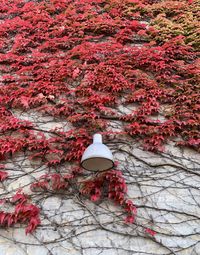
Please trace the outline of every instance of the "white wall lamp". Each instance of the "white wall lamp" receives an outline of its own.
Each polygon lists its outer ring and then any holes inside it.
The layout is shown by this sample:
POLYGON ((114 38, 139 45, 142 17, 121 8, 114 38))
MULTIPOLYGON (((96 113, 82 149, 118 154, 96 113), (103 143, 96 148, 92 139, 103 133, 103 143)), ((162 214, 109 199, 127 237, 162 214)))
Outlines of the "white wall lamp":
POLYGON ((87 147, 83 154, 81 161, 81 166, 85 169, 91 171, 104 171, 110 169, 114 166, 113 156, 112 153, 108 147, 102 143, 102 138, 101 134, 94 134, 93 139, 93 143, 87 147))

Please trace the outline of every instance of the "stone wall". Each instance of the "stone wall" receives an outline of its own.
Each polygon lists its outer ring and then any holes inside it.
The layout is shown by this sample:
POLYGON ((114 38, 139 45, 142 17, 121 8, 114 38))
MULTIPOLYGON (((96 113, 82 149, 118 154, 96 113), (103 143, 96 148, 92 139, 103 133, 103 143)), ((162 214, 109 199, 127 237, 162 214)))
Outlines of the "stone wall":
MULTIPOLYGON (((122 121, 121 117, 128 118, 139 106, 142 111, 143 102, 135 99, 128 103, 127 99, 130 94, 148 85, 148 95, 154 92, 154 86, 165 94, 168 88, 170 98, 177 88, 182 92, 174 99, 178 102, 176 107, 173 100, 163 104, 159 102, 159 106, 155 114, 147 113, 146 124, 150 120, 159 120, 161 124, 170 118, 169 112, 176 117, 176 111, 182 103, 187 105, 186 113, 188 118, 190 105, 196 105, 195 115, 196 119, 185 124, 188 135, 193 129, 197 150, 199 129, 198 123, 198 91, 195 67, 191 63, 196 59, 187 48, 187 43, 197 49, 198 44, 196 20, 197 12, 186 5, 186 1, 171 1, 162 7, 156 6, 150 11, 152 2, 166 2, 164 1, 136 1, 97 1, 100 6, 89 6, 91 1, 84 1, 87 12, 79 6, 79 2, 61 5, 58 1, 25 0, 28 6, 21 11, 23 4, 14 4, 10 1, 2 1, 4 9, 1 14, 0 21, 4 35, 1 53, 2 75, 0 83, 4 100, 1 106, 6 108, 5 118, 14 116, 20 120, 27 120, 34 124, 30 131, 43 133, 46 138, 53 137, 55 128, 64 132, 81 127, 82 123, 86 131, 90 124, 93 130, 102 130, 106 121, 107 131, 125 131, 125 126, 135 120, 130 118, 127 123, 122 121), (97 78, 93 85, 95 96, 110 96, 108 103, 98 104, 95 122, 90 115, 88 124, 85 117, 70 122, 71 113, 57 112, 56 118, 52 117, 62 105, 74 113, 74 118, 94 110, 86 104, 87 98, 83 96, 81 104, 74 93, 87 93, 81 90, 74 92, 80 84, 90 90, 90 77, 95 73, 101 74, 105 72, 105 77, 101 77, 100 86, 97 78), (148 45, 145 51, 144 43, 151 42, 154 52, 158 52, 167 39, 172 39, 170 48, 165 48, 151 63, 151 57, 140 66, 140 59, 144 50, 146 55, 153 54, 148 45), (165 62, 167 49, 172 56, 174 45, 180 48, 180 58, 175 52, 171 62, 165 62), (130 63, 121 70, 118 59, 124 51, 125 62, 130 63), (64 16, 59 16, 59 23, 56 18, 59 13, 72 16, 73 24, 67 23, 64 16), (178 11, 185 12, 184 22, 176 21, 178 11), (18 97, 8 100, 11 93, 19 88, 18 97), (109 67, 112 63, 110 90, 105 87, 109 82, 109 67), (55 113, 47 114, 42 113, 42 106, 46 106, 49 112, 53 109, 55 113), (161 79, 157 73, 157 60, 163 72, 161 79), (181 37, 174 41, 176 35, 189 36, 186 44, 181 37), (136 58, 136 54, 140 54, 133 68, 130 59, 136 58), (133 28, 132 35, 125 28, 128 23, 133 28), (109 20, 106 24, 104 14, 111 11, 109 20), (192 90, 194 98, 187 103, 187 98, 192 90), (177 75, 169 64, 176 63, 177 75), (114 18, 121 7, 121 17, 114 18), (125 86, 129 83, 133 85, 131 91, 125 86), (58 5, 57 9, 48 4, 52 2, 58 5), (116 96, 116 103, 112 104, 112 95, 116 96), (154 35, 155 30, 149 27, 155 25, 158 33, 154 35), (12 30, 12 26, 19 30, 17 35, 12 30), (20 20, 22 25, 16 26, 16 20, 20 20), (80 51, 84 53, 86 59, 82 58, 80 51), (99 60, 103 66, 98 69, 99 60), (51 27, 46 26, 50 19, 51 27), (46 78, 48 87, 43 83, 46 78), (169 69, 165 74, 165 65, 169 69), (32 85, 38 92, 32 91, 32 85), (7 9, 12 10, 7 16, 7 9), (62 96, 63 88, 67 91, 62 96), (185 89, 190 85, 191 91, 185 89), (149 22, 151 16, 154 22, 149 22), (95 18, 90 20, 93 13, 95 18), (83 17, 86 12, 88 18, 83 17), (37 38, 35 45, 33 38, 37 38), (117 6, 112 9, 113 3, 117 6), (149 3, 148 9, 144 6, 149 3), (44 55, 48 55, 45 61, 44 55), (119 88, 124 85, 124 89, 119 88)), ((52 170, 40 160, 30 159, 30 151, 18 152, 2 162, 9 175, 8 179, 0 183, 0 199, 8 199, 20 189, 30 196, 30 200, 40 208, 41 225, 31 234, 25 235, 25 224, 8 227, 0 227, 0 255, 150 255, 200 255, 200 154, 190 149, 184 149, 176 146, 177 137, 170 133, 165 136, 172 140, 166 144, 164 153, 145 152, 128 131, 125 135, 113 135, 113 140, 104 137, 104 141, 113 152, 115 160, 119 162, 118 168, 122 171, 128 187, 127 198, 131 199, 137 208, 136 221, 132 224, 125 223, 126 216, 120 207, 106 198, 93 202, 83 196, 76 190, 38 193, 30 191, 30 185, 40 177, 52 170)), ((55 167, 57 172, 62 174, 68 171, 72 163, 67 160, 55 167)), ((23 135, 21 128, 14 130, 7 128, 6 132, 12 137, 23 135)), ((14 210, 8 204, 0 202, 0 210, 11 212, 14 210)), ((95 175, 85 171, 80 178, 86 179, 95 175)), ((184 137, 184 129, 178 135, 184 137)), ((174 128, 180 129, 179 123, 174 128)), ((187 1, 194 4, 198 1, 187 1)))

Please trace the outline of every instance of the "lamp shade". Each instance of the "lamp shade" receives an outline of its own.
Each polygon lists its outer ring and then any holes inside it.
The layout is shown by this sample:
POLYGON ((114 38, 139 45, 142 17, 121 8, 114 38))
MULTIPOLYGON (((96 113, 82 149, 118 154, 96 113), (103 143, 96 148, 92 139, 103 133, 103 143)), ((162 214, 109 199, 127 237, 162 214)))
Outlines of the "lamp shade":
POLYGON ((113 157, 112 153, 108 147, 102 143, 102 136, 99 134, 95 134, 93 137, 93 142, 84 152, 81 161, 81 165, 84 169, 92 171, 102 171, 107 170, 113 167, 114 166, 113 157))

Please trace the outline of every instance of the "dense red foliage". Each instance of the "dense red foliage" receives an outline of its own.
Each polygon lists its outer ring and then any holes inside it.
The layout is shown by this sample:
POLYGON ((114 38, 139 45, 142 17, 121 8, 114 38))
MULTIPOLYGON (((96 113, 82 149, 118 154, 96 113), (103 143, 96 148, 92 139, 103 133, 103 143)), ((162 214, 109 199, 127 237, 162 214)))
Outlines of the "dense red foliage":
POLYGON ((39 214, 39 210, 36 205, 30 204, 29 204, 27 200, 27 196, 22 193, 18 193, 14 195, 10 201, 4 201, 4 203, 10 203, 15 206, 14 210, 11 214, 11 212, 0 211, 0 225, 2 226, 9 227, 17 223, 26 223, 28 224, 26 228, 26 234, 31 233, 33 232, 40 223, 39 214))
POLYGON ((127 187, 124 178, 122 177, 122 173, 119 171, 114 170, 103 173, 99 174, 96 178, 85 181, 82 183, 81 192, 84 196, 85 195, 89 196, 92 201, 98 201, 99 199, 107 197, 112 200, 117 204, 121 205, 124 209, 128 215, 126 218, 126 222, 134 223, 135 217, 137 210, 132 201, 131 200, 127 200, 125 197, 127 191, 127 187), (104 191, 106 190, 107 192, 104 191))
MULTIPOLYGON (((110 121, 115 120, 123 122, 124 126, 123 134, 136 139, 143 144, 144 149, 152 151, 164 151, 164 144, 170 139, 176 139, 178 145, 191 147, 198 151, 200 147, 200 136, 199 132, 200 114, 199 85, 198 81, 199 63, 197 58, 198 44, 192 43, 187 24, 177 30, 177 34, 172 31, 167 30, 161 34, 158 25, 161 12, 169 22, 171 17, 175 16, 185 20, 181 13, 191 13, 196 16, 195 7, 196 1, 174 1, 171 5, 169 1, 125 0, 80 0, 56 0, 44 1, 2 0, 0 4, 0 71, 2 75, 0 83, 0 126, 1 138, 0 159, 4 161, 15 153, 26 150, 30 155, 30 159, 39 159, 53 169, 57 166, 67 162, 79 161, 82 154, 91 141, 91 135, 96 132, 104 132, 108 140, 111 133, 110 121), (72 127, 70 131, 56 129, 48 131, 51 137, 46 137, 44 132, 38 128, 36 124, 17 118, 14 113, 20 109, 28 112, 35 111, 68 122, 72 127), (136 107, 130 114, 116 112, 119 105, 136 107), (156 23, 149 24, 140 21, 151 19, 156 23)), ((126 186, 119 172, 111 171, 85 183, 80 192, 89 196, 91 200, 96 201, 102 197, 102 185, 108 185, 108 191, 107 196, 124 207, 128 214, 127 221, 134 222, 135 208, 132 203, 124 198, 126 186)), ((74 175, 70 175, 69 179, 56 173, 44 176, 32 185, 32 189, 53 190, 67 189, 70 178, 74 178, 79 171, 74 175)), ((2 211, 1 224, 11 225, 16 222, 21 222, 22 218, 13 219, 13 214, 5 215, 2 211)), ((20 203, 15 210, 15 215, 29 214, 31 205, 20 203)), ((34 221, 31 213, 27 232, 31 232, 37 225, 39 220, 34 221)), ((0 181, 5 180, 7 176, 5 172, 0 171, 0 181)), ((115 132, 116 140, 118 134, 122 131, 115 132)))

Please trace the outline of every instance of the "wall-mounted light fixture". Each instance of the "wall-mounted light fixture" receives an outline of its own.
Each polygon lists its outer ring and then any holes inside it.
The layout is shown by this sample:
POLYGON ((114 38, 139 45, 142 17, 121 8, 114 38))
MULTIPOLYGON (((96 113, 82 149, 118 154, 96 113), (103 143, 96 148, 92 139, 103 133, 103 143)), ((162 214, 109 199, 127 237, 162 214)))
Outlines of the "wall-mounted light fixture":
POLYGON ((101 134, 94 134, 93 138, 93 142, 84 152, 81 161, 81 165, 84 169, 92 171, 102 171, 110 169, 114 166, 113 156, 112 153, 108 147, 102 143, 102 138, 101 134))

